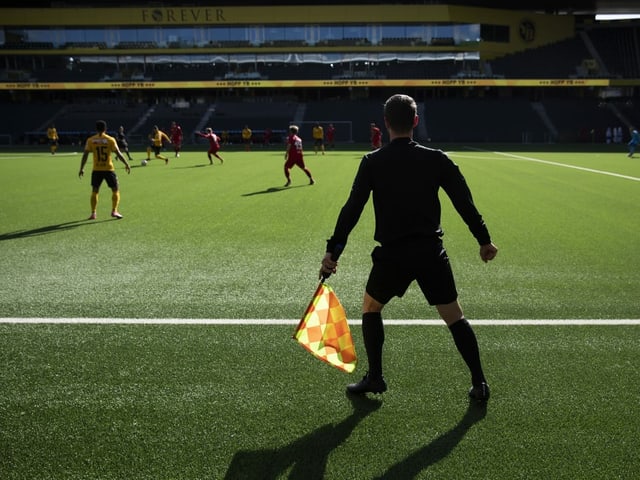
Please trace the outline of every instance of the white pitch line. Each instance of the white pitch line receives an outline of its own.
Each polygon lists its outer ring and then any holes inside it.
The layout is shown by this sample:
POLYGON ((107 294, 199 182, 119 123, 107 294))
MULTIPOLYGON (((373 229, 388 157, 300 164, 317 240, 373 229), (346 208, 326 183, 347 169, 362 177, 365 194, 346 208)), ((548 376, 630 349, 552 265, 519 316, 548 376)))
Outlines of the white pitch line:
POLYGON ((0 153, 0 158, 4 158, 8 159, 13 158, 23 158, 21 157, 30 158, 36 156, 45 156, 53 158, 55 157, 74 156, 78 155, 80 152, 73 152, 57 153, 54 155, 52 155, 48 152, 39 152, 31 154, 23 153, 0 153))
MULTIPOLYGON (((545 164, 573 169, 593 173, 636 181, 640 181, 640 178, 611 172, 594 169, 567 164, 530 157, 519 155, 502 152, 492 152, 492 153, 516 159, 523 160, 545 164)), ((474 149, 480 151, 484 151, 486 150, 474 149)))
MULTIPOLYGON (((35 318, 8 317, 0 319, 0 324, 104 324, 127 325, 297 325, 300 320, 290 319, 188 319, 172 318, 162 319, 140 318, 35 318)), ((501 320, 471 319, 470 323, 474 325, 502 326, 533 325, 557 326, 572 325, 584 326, 593 325, 611 326, 620 325, 640 325, 640 319, 505 319, 501 320)), ((384 324, 389 325, 412 326, 422 325, 433 326, 444 326, 443 320, 428 319, 410 319, 406 320, 390 319, 385 319, 384 324)), ((362 321, 359 319, 349 320, 350 325, 361 325, 362 321)))
POLYGON ((468 155, 463 153, 455 152, 446 152, 449 156, 459 158, 469 159, 488 160, 495 160, 495 156, 486 156, 468 155))

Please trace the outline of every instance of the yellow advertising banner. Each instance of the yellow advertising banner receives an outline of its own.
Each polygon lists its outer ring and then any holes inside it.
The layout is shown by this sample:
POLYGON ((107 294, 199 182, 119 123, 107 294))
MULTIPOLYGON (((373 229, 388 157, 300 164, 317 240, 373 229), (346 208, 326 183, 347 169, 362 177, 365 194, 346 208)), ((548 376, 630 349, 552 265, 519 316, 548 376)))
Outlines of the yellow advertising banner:
MULTIPOLYGON (((142 90, 165 89, 218 89, 241 88, 324 88, 347 87, 355 88, 392 87, 603 87, 616 86, 615 80, 597 78, 599 79, 410 79, 406 80, 374 79, 304 80, 223 80, 201 81, 131 81, 109 82, 8 82, 0 83, 0 90, 121 90, 138 89, 142 90)), ((630 80, 626 79, 624 85, 640 85, 640 79, 630 80)))

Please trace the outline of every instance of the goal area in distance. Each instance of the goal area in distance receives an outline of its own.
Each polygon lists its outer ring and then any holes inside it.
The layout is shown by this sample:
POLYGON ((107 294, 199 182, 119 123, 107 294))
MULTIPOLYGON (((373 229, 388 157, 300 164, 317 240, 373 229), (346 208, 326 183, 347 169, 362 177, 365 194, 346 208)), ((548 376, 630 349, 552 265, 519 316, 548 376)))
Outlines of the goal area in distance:
POLYGON ((299 136, 300 136, 306 144, 313 143, 312 132, 313 127, 318 123, 323 127, 325 136, 325 143, 326 141, 326 136, 329 124, 333 124, 335 131, 334 143, 354 143, 353 134, 352 121, 316 120, 318 121, 306 121, 298 122, 297 124, 300 130, 299 136))

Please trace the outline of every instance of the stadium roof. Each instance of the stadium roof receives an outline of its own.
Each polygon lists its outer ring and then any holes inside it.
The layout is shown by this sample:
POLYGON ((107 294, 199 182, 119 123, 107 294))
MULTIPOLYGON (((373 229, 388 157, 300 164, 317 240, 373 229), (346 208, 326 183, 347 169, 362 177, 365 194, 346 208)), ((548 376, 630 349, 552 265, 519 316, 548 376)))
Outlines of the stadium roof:
MULTIPOLYGON (((219 5, 242 6, 303 5, 341 5, 348 4, 352 5, 399 4, 421 4, 432 5, 443 4, 539 12, 553 14, 593 15, 600 14, 619 14, 640 13, 640 3, 636 0, 485 0, 410 0, 392 1, 370 0, 361 1, 355 0, 318 0, 314 1, 296 0, 230 0, 226 2, 215 2, 219 5)), ((86 7, 165 7, 178 5, 182 7, 194 6, 211 5, 211 1, 201 0, 182 1, 176 0, 170 1, 98 0, 3 0, 1 8, 27 8, 86 7)))

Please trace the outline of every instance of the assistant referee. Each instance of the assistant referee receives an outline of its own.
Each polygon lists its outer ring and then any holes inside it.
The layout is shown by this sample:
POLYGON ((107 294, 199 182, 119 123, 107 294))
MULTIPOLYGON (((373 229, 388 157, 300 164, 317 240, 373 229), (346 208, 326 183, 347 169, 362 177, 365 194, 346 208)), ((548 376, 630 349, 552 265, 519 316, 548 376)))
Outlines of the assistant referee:
POLYGON ((363 304, 362 331, 368 362, 368 371, 361 381, 347 386, 348 393, 361 394, 368 392, 381 393, 388 389, 383 375, 382 353, 385 334, 381 313, 384 306, 395 296, 402 297, 411 283, 416 280, 428 303, 434 305, 449 328, 456 346, 470 371, 472 386, 468 394, 474 401, 485 402, 490 397, 489 387, 483 371, 475 333, 463 314, 448 256, 442 242, 441 209, 438 193, 442 187, 480 246, 479 255, 484 262, 494 259, 498 250, 492 241, 484 221, 474 204, 470 190, 458 167, 444 152, 422 146, 413 140, 413 131, 418 123, 416 102, 407 95, 397 94, 389 98, 384 105, 385 124, 391 141, 381 148, 365 155, 362 159, 349 196, 338 217, 333 234, 328 241, 320 272, 325 277, 336 271, 338 256, 347 243, 348 236, 357 223, 369 198, 372 193, 375 218, 374 239, 381 244, 372 251, 373 264, 366 286, 363 304))

